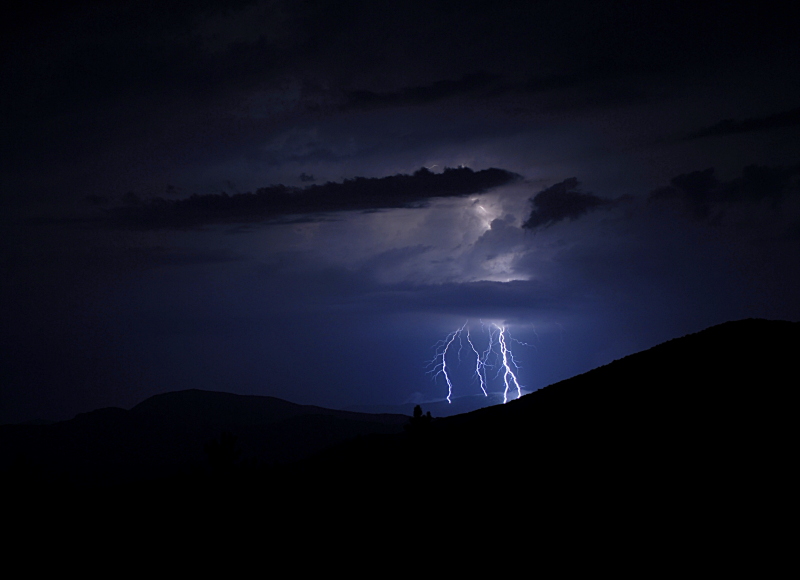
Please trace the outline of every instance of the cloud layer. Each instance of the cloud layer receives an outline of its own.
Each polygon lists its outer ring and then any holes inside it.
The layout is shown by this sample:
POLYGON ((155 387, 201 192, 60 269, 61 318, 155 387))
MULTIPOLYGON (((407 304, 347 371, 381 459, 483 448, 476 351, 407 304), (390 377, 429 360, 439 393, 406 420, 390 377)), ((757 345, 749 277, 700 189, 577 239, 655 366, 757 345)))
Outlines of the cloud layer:
POLYGON ((652 203, 671 199, 680 201, 695 218, 702 220, 719 220, 724 207, 735 203, 769 201, 773 208, 778 208, 786 197, 800 192, 800 165, 786 167, 750 165, 742 169, 742 176, 727 182, 718 181, 713 168, 682 174, 672 179, 670 185, 653 190, 648 198, 652 203))
POLYGON ((518 180, 521 176, 505 170, 494 168, 476 171, 464 167, 446 169, 441 173, 434 173, 423 167, 411 175, 396 175, 380 178, 357 177, 340 183, 329 182, 322 185, 313 185, 302 188, 277 185, 258 189, 255 193, 194 195, 186 199, 170 200, 159 197, 143 202, 129 195, 125 206, 112 211, 112 215, 121 223, 134 227, 149 228, 177 228, 198 226, 203 224, 271 220, 291 215, 358 210, 375 210, 417 206, 429 199, 439 197, 457 197, 483 192, 518 180))
POLYGON ((573 176, 542 191, 531 199, 534 208, 530 215, 523 225, 527 229, 535 229, 541 227, 546 227, 567 219, 574 220, 589 212, 601 209, 609 209, 617 205, 623 198, 615 200, 600 197, 590 193, 583 193, 578 190, 579 182, 573 176))
POLYGON ((692 133, 686 139, 696 139, 706 137, 719 136, 775 129, 800 125, 800 107, 794 109, 766 116, 749 118, 738 121, 731 119, 725 119, 715 124, 692 133))

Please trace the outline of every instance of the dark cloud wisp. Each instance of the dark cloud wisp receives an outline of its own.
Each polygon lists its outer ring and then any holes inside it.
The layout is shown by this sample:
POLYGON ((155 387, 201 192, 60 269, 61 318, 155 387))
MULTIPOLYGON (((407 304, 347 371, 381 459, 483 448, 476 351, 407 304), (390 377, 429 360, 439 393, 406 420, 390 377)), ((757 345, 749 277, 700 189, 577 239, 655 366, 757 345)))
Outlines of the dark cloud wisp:
POLYGON ((124 205, 109 211, 117 223, 136 228, 173 228, 192 227, 206 224, 269 220, 291 215, 358 210, 376 210, 417 206, 434 197, 455 197, 479 193, 517 181, 521 176, 506 170, 494 168, 476 171, 464 167, 446 169, 441 173, 434 173, 423 167, 412 175, 400 174, 379 178, 358 177, 339 183, 330 182, 320 185, 311 185, 304 188, 276 185, 258 189, 255 193, 194 195, 186 199, 170 200, 159 197, 144 201, 131 194, 124 205))
POLYGON ((679 200, 694 217, 701 220, 716 220, 720 218, 723 206, 739 202, 756 202, 769 200, 773 208, 777 208, 785 197, 800 192, 800 165, 786 167, 750 165, 744 168, 741 176, 728 182, 723 182, 717 179, 714 168, 683 174, 672 179, 669 186, 661 187, 650 193, 649 201, 653 202, 672 199, 679 200))
POLYGON ((591 211, 604 208, 609 209, 621 202, 625 198, 613 199, 603 198, 590 193, 585 193, 578 191, 579 182, 573 176, 542 191, 532 198, 531 201, 534 207, 523 227, 530 229, 551 225, 566 219, 574 220, 591 211))
POLYGON ((421 105, 430 103, 464 94, 469 94, 488 87, 497 80, 499 76, 483 72, 466 75, 457 80, 440 80, 429 85, 410 87, 390 92, 375 92, 367 90, 352 91, 347 94, 347 101, 343 108, 365 109, 392 106, 415 105, 421 105))
POLYGON ((794 109, 766 116, 749 118, 739 121, 732 119, 726 119, 708 127, 699 130, 688 135, 688 140, 714 136, 719 136, 775 129, 800 125, 800 107, 794 109))

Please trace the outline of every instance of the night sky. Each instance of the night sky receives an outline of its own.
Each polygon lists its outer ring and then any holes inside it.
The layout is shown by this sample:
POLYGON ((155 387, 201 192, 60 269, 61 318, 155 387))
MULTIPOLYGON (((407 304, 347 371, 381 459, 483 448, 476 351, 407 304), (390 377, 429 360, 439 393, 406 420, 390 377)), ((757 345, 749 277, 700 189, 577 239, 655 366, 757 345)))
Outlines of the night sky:
MULTIPOLYGON (((746 8, 732 3, 534 2, 163 1, 83 2, 32 2, 3 18, 0 234, 0 423, 62 418, 104 406, 130 407, 156 393, 192 388, 272 396, 329 407, 441 400, 448 393, 444 379, 427 372, 438 342, 465 323, 483 349, 493 324, 507 328, 526 393, 681 335, 732 319, 755 317, 800 320, 800 49, 798 19, 765 1, 746 8)), ((451 359, 455 397, 480 394, 466 349, 451 359)), ((493 370, 490 391, 503 389, 493 370)))

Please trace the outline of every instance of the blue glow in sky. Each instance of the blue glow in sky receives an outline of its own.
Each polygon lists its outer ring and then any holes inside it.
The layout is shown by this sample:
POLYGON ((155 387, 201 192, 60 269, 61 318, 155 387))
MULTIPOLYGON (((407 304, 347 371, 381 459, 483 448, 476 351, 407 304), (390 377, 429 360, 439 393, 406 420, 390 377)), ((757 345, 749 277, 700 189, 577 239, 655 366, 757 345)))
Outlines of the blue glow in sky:
POLYGON ((484 370, 487 392, 534 390, 661 342, 730 319, 758 317, 800 320, 800 245, 799 52, 796 15, 769 6, 740 13, 725 5, 655 6, 591 3, 445 2, 315 2, 243 2, 71 4, 39 11, 19 8, 2 46, 3 110, 0 285, 3 293, 0 422, 58 418, 104 406, 130 407, 152 394, 191 387, 272 396, 331 407, 444 399, 443 376, 433 382, 425 369, 431 346, 465 324, 480 353, 493 327, 495 355, 510 345, 521 368, 482 368, 464 337, 461 367, 447 359, 453 394, 482 395, 480 376, 484 370), (531 347, 509 343, 501 328, 531 347))

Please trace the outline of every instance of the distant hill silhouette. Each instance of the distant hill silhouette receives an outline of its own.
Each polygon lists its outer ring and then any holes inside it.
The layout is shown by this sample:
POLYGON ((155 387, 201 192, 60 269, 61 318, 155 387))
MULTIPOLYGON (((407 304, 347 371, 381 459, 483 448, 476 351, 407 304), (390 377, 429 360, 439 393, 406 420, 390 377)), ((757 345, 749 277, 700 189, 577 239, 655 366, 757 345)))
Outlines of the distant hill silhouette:
POLYGON ((166 517, 183 531, 244 530, 253 522, 265 522, 289 542, 305 543, 310 529, 318 539, 353 545, 352 535, 375 542, 396 531, 437 542, 446 537, 472 545, 476 534, 513 534, 516 542, 533 532, 572 539, 579 533, 598 543, 618 534, 638 550, 680 541, 710 555, 709 535, 736 546, 754 530, 771 529, 773 519, 795 500, 797 354, 800 350, 800 323, 751 319, 727 323, 659 345, 509 402, 456 416, 413 423, 399 415, 376 416, 295 405, 277 399, 195 391, 169 393, 150 398, 130 411, 106 408, 51 426, 1 426, 0 447, 5 482, 42 480, 41 471, 67 470, 71 477, 98 475, 99 464, 107 470, 104 481, 129 481, 105 494, 69 495, 35 492, 55 506, 70 503, 67 517, 102 522, 158 521, 166 517), (248 458, 262 462, 262 469, 234 471, 225 478, 194 475, 167 477, 204 460, 204 444, 217 440, 217 450, 225 448, 224 432, 232 433, 244 461, 248 458), (10 464, 21 450, 29 463, 10 464), (135 483, 145 472, 152 477, 147 485, 135 483))
POLYGON ((407 417, 399 415, 377 415, 334 410, 291 403, 274 397, 252 396, 197 390, 186 390, 153 396, 128 411, 118 408, 107 408, 80 414, 73 419, 50 425, 0 425, 0 468, 9 466, 19 454, 48 473, 63 475, 77 485, 123 483, 173 475, 207 465, 205 444, 228 432, 236 436, 242 452, 242 460, 270 465, 298 461, 333 444, 367 433, 400 433, 407 417))

